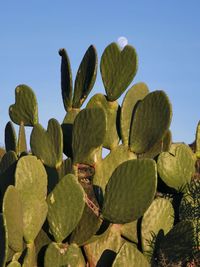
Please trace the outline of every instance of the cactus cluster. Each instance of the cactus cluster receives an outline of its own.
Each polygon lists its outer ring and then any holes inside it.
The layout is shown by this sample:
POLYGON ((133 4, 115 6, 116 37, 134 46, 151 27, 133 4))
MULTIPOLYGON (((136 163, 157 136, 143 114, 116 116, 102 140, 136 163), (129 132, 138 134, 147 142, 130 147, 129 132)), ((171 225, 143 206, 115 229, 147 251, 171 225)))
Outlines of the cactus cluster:
POLYGON ((56 119, 50 119, 46 130, 39 122, 37 100, 33 90, 26 85, 18 85, 15 91, 15 103, 9 107, 10 120, 5 127, 5 151, 1 150, 0 171, 0 266, 19 267, 59 267, 63 266, 78 267, 105 267, 192 266, 199 266, 197 262, 200 257, 200 174, 199 169, 200 147, 200 128, 198 124, 195 142, 190 146, 183 143, 173 143, 171 133, 169 129, 172 117, 172 109, 170 101, 165 92, 159 90, 150 92, 145 83, 137 83, 130 87, 120 105, 117 101, 131 83, 137 72, 138 62, 136 51, 132 46, 128 45, 121 50, 116 43, 111 43, 104 51, 99 64, 106 95, 97 93, 82 107, 94 85, 97 72, 97 53, 94 46, 89 47, 81 62, 73 85, 70 61, 64 48, 59 51, 61 58, 61 91, 66 114, 61 125, 56 119), (30 138, 30 150, 26 141, 26 127, 32 127, 30 138), (19 131, 17 136, 13 122, 19 126, 19 131), (109 153, 104 157, 103 149, 108 149, 109 153))

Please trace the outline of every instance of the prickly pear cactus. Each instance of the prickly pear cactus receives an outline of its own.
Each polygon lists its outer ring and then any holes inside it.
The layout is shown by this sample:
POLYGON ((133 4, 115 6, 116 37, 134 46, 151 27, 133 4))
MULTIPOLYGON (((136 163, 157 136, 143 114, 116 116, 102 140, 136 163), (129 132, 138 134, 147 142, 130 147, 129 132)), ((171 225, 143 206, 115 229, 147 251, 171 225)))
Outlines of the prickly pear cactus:
POLYGON ((88 48, 79 66, 73 86, 72 72, 69 58, 65 49, 58 50, 61 57, 61 91, 65 112, 61 124, 55 118, 50 119, 46 131, 39 122, 36 95, 28 85, 17 85, 15 92, 15 103, 9 107, 10 122, 5 125, 5 148, 0 149, 0 267, 50 267, 54 266, 89 267, 132 267, 200 266, 197 261, 200 253, 200 212, 199 207, 200 189, 200 127, 198 123, 195 142, 189 146, 183 143, 174 144, 170 130, 170 124, 172 117, 172 107, 166 92, 158 90, 150 92, 147 85, 141 82, 130 85, 138 70, 138 60, 136 50, 128 44, 121 50, 115 42, 106 47, 100 60, 100 67, 105 93, 97 93, 86 102, 95 82, 97 74, 97 52, 93 44, 88 48), (26 126, 31 127, 30 141, 27 139, 26 126), (121 102, 121 97, 129 85, 130 86, 121 102), (17 135, 14 123, 20 127, 17 135))

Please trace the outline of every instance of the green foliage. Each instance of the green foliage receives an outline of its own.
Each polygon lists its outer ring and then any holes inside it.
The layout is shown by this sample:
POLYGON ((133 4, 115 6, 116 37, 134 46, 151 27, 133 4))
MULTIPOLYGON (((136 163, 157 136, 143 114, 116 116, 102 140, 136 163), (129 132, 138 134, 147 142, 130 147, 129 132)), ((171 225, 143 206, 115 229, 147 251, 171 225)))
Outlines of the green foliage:
POLYGON ((128 45, 122 51, 116 43, 111 43, 104 51, 100 61, 100 69, 106 95, 97 93, 82 107, 94 85, 97 73, 97 52, 93 45, 88 48, 79 66, 73 88, 72 73, 69 59, 65 48, 59 51, 61 58, 61 92, 66 113, 61 125, 56 119, 50 119, 46 131, 38 121, 37 98, 31 88, 26 85, 18 85, 15 91, 15 104, 11 105, 9 111, 11 121, 5 126, 5 149, 1 147, 0 154, 0 267, 34 267, 63 266, 80 267, 107 267, 130 266, 147 267, 186 266, 187 263, 197 262, 200 245, 200 201, 200 163, 199 159, 200 143, 199 123, 196 132, 196 139, 191 147, 183 143, 173 143, 170 128, 172 109, 171 104, 165 92, 157 91, 150 92, 146 84, 141 82, 131 85, 120 105, 118 99, 130 84, 136 74, 138 61, 135 49, 128 45), (30 140, 26 139, 26 126, 32 126, 30 140), (17 137, 13 122, 20 126, 17 137), (104 148, 109 152, 105 157, 104 148))

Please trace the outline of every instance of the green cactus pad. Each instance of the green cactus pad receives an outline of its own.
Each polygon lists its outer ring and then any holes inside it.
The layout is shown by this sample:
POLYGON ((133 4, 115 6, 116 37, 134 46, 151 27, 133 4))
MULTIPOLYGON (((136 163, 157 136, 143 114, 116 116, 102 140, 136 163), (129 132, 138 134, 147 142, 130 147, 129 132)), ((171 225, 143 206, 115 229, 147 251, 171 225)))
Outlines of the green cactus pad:
POLYGON ((146 84, 144 83, 138 83, 134 85, 128 90, 128 91, 125 96, 122 104, 120 120, 120 126, 122 141, 124 145, 128 145, 129 143, 129 139, 131 126, 132 116, 136 106, 140 100, 141 101, 149 92, 149 90, 146 84))
POLYGON ((156 198, 152 203, 143 216, 141 226, 141 234, 142 248, 144 253, 149 257, 151 257, 153 253, 153 248, 155 240, 155 238, 161 229, 165 232, 163 233, 166 234, 172 229, 174 221, 174 210, 172 205, 170 201, 166 199, 162 198, 156 198))
POLYGON ((162 152, 164 152, 169 151, 171 144, 171 134, 170 130, 168 130, 162 140, 157 141, 149 150, 142 154, 140 154, 140 158, 150 158, 154 159, 157 156, 162 152))
POLYGON ((137 229, 137 225, 138 221, 136 219, 135 221, 128 223, 122 224, 121 227, 122 225, 121 229, 121 233, 122 237, 124 237, 129 240, 135 243, 138 243, 137 229))
POLYGON ((150 265, 147 260, 146 258, 133 244, 126 242, 121 248, 114 261, 112 266, 115 267, 120 267, 124 266, 133 267, 150 267, 150 265))
POLYGON ((103 110, 99 108, 92 108, 88 109, 83 109, 77 116, 74 122, 73 131, 72 143, 73 153, 73 159, 74 163, 83 163, 91 165, 97 161, 96 154, 97 150, 102 146, 104 139, 106 131, 106 118, 105 114, 103 110))
POLYGON ((70 174, 64 176, 56 186, 53 191, 49 194, 47 199, 48 207, 48 221, 52 232, 54 237, 57 242, 61 242, 74 230, 78 223, 81 218, 84 209, 85 203, 85 193, 83 189, 74 175, 70 174))
POLYGON ((18 252, 22 252, 23 250, 23 229, 22 210, 22 206, 19 194, 14 186, 10 185, 7 189, 4 196, 3 203, 3 212, 4 220, 6 227, 8 238, 8 245, 13 251, 18 252))
POLYGON ((0 162, 0 190, 1 194, 0 195, 1 201, 6 190, 9 185, 14 185, 15 181, 15 179, 14 177, 17 160, 18 159, 16 154, 14 151, 10 151, 6 153, 5 153, 1 161, 0 162))
POLYGON ((158 168, 158 172, 161 178, 168 186, 173 188, 177 190, 181 189, 186 183, 190 182, 191 178, 195 171, 195 163, 192 151, 191 150, 187 145, 183 144, 172 144, 171 148, 170 148, 169 152, 164 152, 159 155, 157 163, 158 168))
POLYGON ((15 123, 19 125, 22 123, 26 126, 33 126, 38 123, 38 113, 37 100, 35 95, 31 88, 26 85, 20 85, 16 87, 15 92, 15 104, 11 105, 9 109, 9 113, 11 120, 15 123))
POLYGON ((157 183, 157 175, 156 164, 154 160, 148 159, 142 159, 140 160, 134 159, 125 162, 118 166, 113 173, 106 187, 104 202, 102 211, 103 217, 111 222, 116 223, 127 223, 136 220, 143 215, 152 202, 155 195, 157 183))
POLYGON ((78 267, 85 267, 85 261, 82 253, 80 248, 75 244, 67 245, 68 244, 63 244, 51 243, 48 247, 45 254, 44 267, 59 267, 63 266, 78 267))
POLYGON ((80 109, 71 109, 66 115, 61 126, 62 127, 63 137, 63 151, 65 155, 72 158, 73 157, 72 148, 72 140, 73 124, 75 119, 77 115, 80 111, 80 109))
POLYGON ((27 243, 33 242, 35 238, 38 234, 45 220, 47 213, 47 205, 45 200, 47 192, 47 175, 45 169, 40 160, 35 157, 30 155, 20 158, 17 164, 15 175, 15 184, 20 196, 22 204, 23 214, 24 236, 27 243))
POLYGON ((110 102, 107 99, 104 95, 100 94, 95 94, 90 100, 87 105, 87 108, 101 108, 104 110, 106 117, 107 124, 106 127, 106 134, 104 139, 103 146, 108 149, 112 149, 118 145, 119 141, 118 129, 117 128, 120 108, 117 102, 117 101, 110 102))
POLYGON ((80 108, 85 100, 92 89, 94 85, 96 79, 97 71, 97 53, 95 48, 92 44, 87 50, 82 60, 76 75, 75 84, 74 89, 73 104, 72 103, 73 108, 80 108))
POLYGON ((122 163, 128 160, 132 159, 136 159, 136 155, 128 150, 128 147, 124 146, 125 145, 120 145, 113 149, 102 161, 98 161, 96 164, 95 169, 95 174, 93 180, 93 184, 99 188, 102 192, 104 195, 105 189, 105 188, 114 170, 122 163))
POLYGON ((48 236, 46 232, 42 229, 41 229, 36 238, 34 242, 35 243, 35 247, 36 255, 38 255, 39 251, 40 253, 41 248, 45 246, 50 244, 51 243, 51 239, 48 236))
POLYGON ((154 91, 146 96, 138 105, 135 112, 132 123, 130 137, 130 146, 131 150, 138 154, 143 153, 147 151, 157 142, 163 138, 170 125, 172 114, 171 105, 167 96, 164 91, 154 91))
POLYGON ((19 128, 18 140, 17 147, 17 152, 19 156, 22 152, 27 152, 26 136, 25 129, 24 125, 22 123, 19 128))
POLYGON ((7 151, 9 152, 5 153, 0 163, 0 174, 4 173, 8 168, 9 170, 9 167, 13 165, 18 159, 18 158, 15 152, 13 151, 7 151))
POLYGON ((17 261, 12 261, 6 266, 9 267, 21 267, 21 264, 17 261))
POLYGON ((182 221, 175 225, 167 234, 160 244, 160 249, 159 253, 160 257, 161 255, 165 258, 170 262, 177 263, 181 261, 183 261, 188 258, 192 255, 192 251, 194 244, 194 227, 192 222, 188 221, 182 221))
POLYGON ((116 43, 112 43, 107 46, 103 53, 100 64, 101 75, 108 98, 109 101, 113 101, 117 100, 126 89, 129 85, 133 79, 137 71, 137 56, 136 52, 134 48, 128 45, 121 51, 119 47, 116 43))
POLYGON ((61 179, 66 175, 73 172, 72 169, 72 162, 71 158, 66 158, 68 159, 63 160, 62 164, 60 166, 57 170, 59 177, 59 179, 61 179))
POLYGON ((9 267, 21 267, 21 264, 17 261, 13 261, 11 262, 6 266, 9 267))
POLYGON ((7 255, 8 244, 7 235, 4 223, 3 215, 1 213, 0 216, 0 238, 1 236, 0 241, 0 266, 3 267, 5 266, 7 255))
POLYGON ((22 267, 35 267, 37 263, 36 262, 36 254, 35 247, 34 243, 29 244, 27 246, 26 255, 25 255, 22 267))
POLYGON ((59 50, 59 54, 62 58, 61 63, 61 88, 63 103, 66 111, 70 110, 72 106, 72 92, 73 88, 72 75, 71 67, 69 58, 67 53, 65 49, 61 49, 59 50))
POLYGON ((89 243, 84 246, 84 250, 87 258, 90 265, 88 266, 111 266, 115 256, 119 251, 124 242, 120 235, 119 228, 118 230, 119 225, 112 225, 102 234, 99 237, 95 238, 95 241, 89 243))
POLYGON ((16 152, 17 150, 17 139, 15 130, 13 125, 11 121, 10 121, 6 124, 5 131, 5 147, 7 152, 11 150, 16 152))
POLYGON ((70 237, 70 243, 75 243, 81 246, 87 242, 92 236, 96 234, 96 233, 99 229, 101 224, 101 220, 100 219, 86 204, 81 218, 77 226, 72 233, 70 237))
POLYGON ((165 152, 169 151, 172 143, 172 134, 170 130, 168 130, 165 135, 163 139, 163 144, 162 151, 165 152))
POLYGON ((58 167, 62 162, 63 140, 62 130, 60 125, 57 120, 53 119, 50 119, 48 123, 47 131, 39 124, 35 125, 32 131, 30 143, 33 154, 40 158, 44 164, 50 167, 58 167))

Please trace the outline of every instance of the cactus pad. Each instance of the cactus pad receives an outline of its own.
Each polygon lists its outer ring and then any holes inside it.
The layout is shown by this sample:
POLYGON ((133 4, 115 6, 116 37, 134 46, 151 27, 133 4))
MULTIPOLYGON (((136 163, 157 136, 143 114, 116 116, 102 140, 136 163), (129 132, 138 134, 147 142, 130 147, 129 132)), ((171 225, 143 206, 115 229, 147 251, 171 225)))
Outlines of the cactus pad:
POLYGON ((162 198, 159 198, 155 199, 147 210, 144 214, 142 219, 141 230, 142 249, 147 256, 152 256, 153 252, 154 239, 158 233, 161 229, 165 232, 163 233, 166 234, 170 231, 173 226, 174 220, 174 210, 172 205, 170 201, 166 199, 162 198))
POLYGON ((127 223, 135 220, 142 216, 147 209, 150 205, 153 200, 156 191, 157 181, 156 162, 150 159, 142 159, 140 160, 134 159, 125 162, 118 166, 113 173, 106 187, 104 202, 102 212, 104 218, 112 222, 117 223, 127 223))
POLYGON ((122 52, 116 43, 111 43, 104 51, 101 60, 100 67, 102 78, 108 99, 109 101, 113 101, 117 100, 130 84, 136 74, 137 70, 137 55, 135 50, 132 46, 126 45, 122 52))
POLYGON ((105 188, 113 172, 118 166, 119 165, 124 162, 131 159, 136 159, 136 155, 128 150, 128 147, 124 146, 125 145, 120 145, 113 149, 102 161, 98 161, 96 165, 95 174, 93 180, 93 184, 99 188, 104 195, 105 189, 105 188))
POLYGON ((96 151, 101 147, 103 143, 106 130, 106 119, 105 114, 103 110, 99 108, 92 108, 88 109, 83 109, 77 116, 74 122, 73 131, 72 145, 73 151, 73 157, 74 163, 83 163, 91 165, 97 161, 96 155, 96 151))
POLYGON ((101 220, 86 204, 81 218, 77 226, 72 233, 70 237, 70 243, 75 243, 79 245, 80 246, 86 243, 92 236, 96 234, 96 233, 99 229, 101 224, 101 220))
POLYGON ((65 154, 67 156, 72 158, 73 157, 72 148, 72 140, 73 124, 75 119, 77 115, 80 111, 79 109, 71 109, 66 115, 61 126, 62 127, 63 137, 63 151, 65 154))
POLYGON ((99 236, 96 237, 94 241, 89 243, 84 246, 84 250, 90 266, 111 266, 115 256, 119 251, 124 242, 120 235, 120 233, 118 229, 119 225, 111 225, 105 232, 99 236))
POLYGON ((23 250, 23 228, 22 211, 22 207, 20 198, 19 194, 14 186, 10 185, 7 189, 3 200, 3 212, 4 220, 6 227, 8 238, 8 245, 13 251, 18 252, 22 252, 23 250))
POLYGON ((34 93, 31 88, 26 85, 20 85, 16 87, 15 92, 15 104, 11 105, 9 109, 9 113, 11 120, 15 123, 19 125, 22 123, 26 126, 32 126, 38 123, 38 110, 36 97, 34 93))
POLYGON ((135 112, 133 119, 131 128, 130 141, 130 146, 131 150, 138 154, 143 153, 149 150, 157 141, 162 140, 168 129, 170 125, 172 114, 171 105, 167 96, 164 91, 154 91, 146 96, 138 105, 135 112))
POLYGON ((15 130, 13 125, 11 121, 10 121, 6 124, 5 131, 5 147, 7 152, 11 150, 16 152, 17 150, 17 139, 15 130))
POLYGON ((22 152, 27 152, 27 148, 26 137, 25 128, 23 124, 21 124, 19 128, 18 140, 17 147, 17 152, 19 156, 22 152))
POLYGON ((129 240, 135 243, 138 243, 137 228, 138 221, 136 219, 135 221, 128 223, 122 224, 121 230, 121 234, 123 238, 124 237, 129 240))
POLYGON ((23 216, 24 233, 24 237, 27 243, 33 242, 44 222, 47 214, 47 205, 45 200, 47 192, 47 175, 45 169, 40 160, 39 161, 35 156, 30 155, 20 158, 17 164, 15 175, 15 181, 16 189, 18 190, 22 204, 23 216))
POLYGON ((150 265, 145 257, 133 244, 126 242, 121 248, 114 261, 112 266, 115 267, 120 267, 124 266, 133 267, 137 266, 146 267, 150 267, 150 265))
POLYGON ((64 266, 77 267, 85 267, 85 261, 80 248, 75 244, 67 245, 68 244, 63 244, 51 243, 48 247, 45 254, 45 259, 44 266, 47 267, 53 267, 51 266, 58 267, 64 266))
POLYGON ((104 139, 103 146, 108 149, 111 149, 117 146, 119 142, 119 138, 117 126, 118 124, 118 120, 120 108, 117 102, 115 101, 112 102, 108 101, 107 100, 106 96, 105 96, 101 94, 95 94, 90 100, 87 105, 87 108, 98 108, 98 107, 103 109, 105 113, 106 117, 107 124, 106 127, 106 134, 104 139))
POLYGON ((95 48, 92 44, 86 52, 82 60, 78 70, 77 73, 75 81, 74 89, 73 104, 72 103, 73 108, 80 108, 88 95, 92 89, 95 81, 96 80, 97 70, 97 53, 95 48))
POLYGON ((72 94, 73 86, 72 77, 72 73, 71 69, 70 62, 69 58, 65 49, 61 49, 59 50, 59 54, 62 58, 61 63, 61 88, 63 103, 66 111, 70 110, 72 106, 72 94))
POLYGON ((57 120, 53 119, 50 119, 48 123, 47 131, 39 124, 35 125, 32 131, 31 136, 31 140, 30 142, 32 151, 34 155, 41 159, 44 164, 50 167, 58 167, 62 162, 63 141, 62 130, 60 125, 57 120))
POLYGON ((125 96, 122 104, 120 120, 120 125, 122 140, 123 144, 128 145, 129 143, 129 139, 131 126, 132 116, 135 109, 139 101, 141 101, 149 92, 149 90, 146 84, 144 83, 138 83, 134 85, 128 90, 128 91, 125 96))
POLYGON ((34 243, 30 243, 32 244, 28 244, 27 247, 26 253, 24 258, 23 265, 21 266, 26 267, 32 267, 36 266, 36 254, 35 247, 34 243))
POLYGON ((48 207, 48 221, 52 232, 54 237, 57 242, 61 242, 74 230, 78 223, 81 218, 84 209, 85 203, 85 193, 83 189, 79 183, 74 175, 70 174, 64 176, 56 186, 53 191, 49 194, 47 199, 48 207))
POLYGON ((169 152, 164 152, 159 155, 157 164, 158 166, 158 172, 161 178, 168 186, 173 188, 177 190, 181 189, 186 183, 190 182, 191 178, 195 171, 195 167, 194 165, 195 163, 193 155, 191 150, 187 145, 183 144, 172 144, 171 148, 170 148, 169 152))

